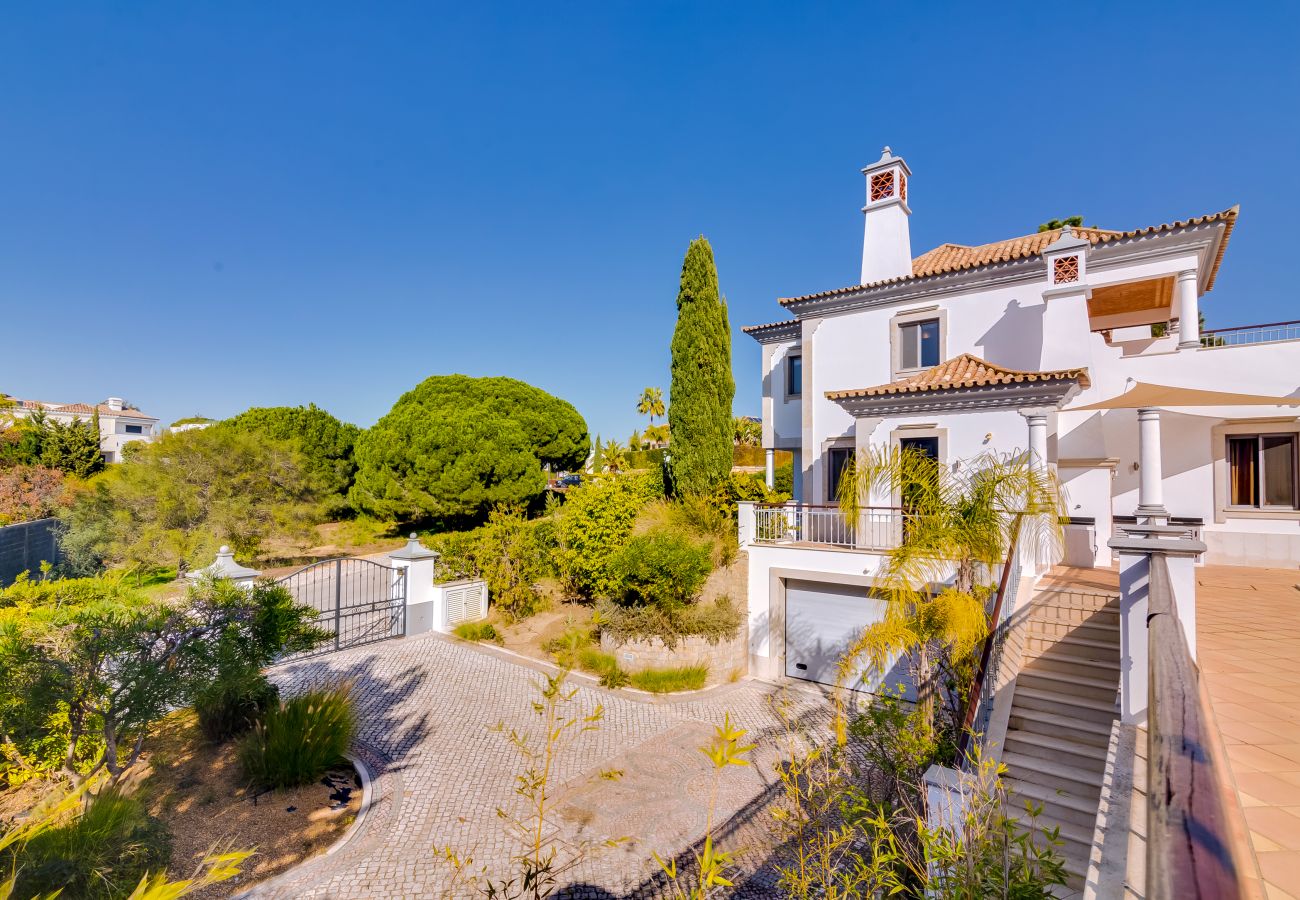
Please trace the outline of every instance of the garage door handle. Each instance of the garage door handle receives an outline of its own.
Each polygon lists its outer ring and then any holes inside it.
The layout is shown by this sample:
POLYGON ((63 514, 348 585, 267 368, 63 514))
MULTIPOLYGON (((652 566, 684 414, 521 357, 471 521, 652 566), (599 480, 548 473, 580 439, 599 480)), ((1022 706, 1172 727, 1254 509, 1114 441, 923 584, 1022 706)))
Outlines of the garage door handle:
POLYGON ((795 667, 798 670, 803 671, 807 671, 807 665, 802 663, 797 663, 795 667))

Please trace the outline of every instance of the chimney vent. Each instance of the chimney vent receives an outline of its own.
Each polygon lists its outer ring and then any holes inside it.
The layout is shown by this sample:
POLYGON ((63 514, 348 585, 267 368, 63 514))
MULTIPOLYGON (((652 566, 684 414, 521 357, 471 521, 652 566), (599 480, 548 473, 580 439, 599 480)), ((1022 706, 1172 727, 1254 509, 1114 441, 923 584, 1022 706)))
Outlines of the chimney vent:
POLYGON ((908 187, 911 172, 903 158, 893 155, 890 147, 885 145, 879 160, 861 170, 867 181, 867 203, 863 208, 865 229, 860 283, 867 284, 909 276, 912 271, 909 222, 908 187))
POLYGON ((124 401, 122 398, 114 397, 110 397, 106 400, 106 404, 112 411, 122 411, 124 408, 124 401))

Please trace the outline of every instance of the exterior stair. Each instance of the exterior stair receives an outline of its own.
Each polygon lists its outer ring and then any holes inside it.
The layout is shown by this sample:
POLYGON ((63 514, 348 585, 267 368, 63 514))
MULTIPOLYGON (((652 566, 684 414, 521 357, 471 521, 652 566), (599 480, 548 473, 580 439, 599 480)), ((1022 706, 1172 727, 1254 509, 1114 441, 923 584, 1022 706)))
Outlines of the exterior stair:
POLYGON ((1008 725, 1001 753, 1011 814, 1027 822, 1026 802, 1042 810, 1034 820, 1035 828, 1057 828, 1069 881, 1061 896, 1081 896, 1091 850, 1111 728, 1116 717, 1120 667, 1118 596, 1056 588, 1036 594, 1026 622, 1024 661, 1016 679, 1008 725))

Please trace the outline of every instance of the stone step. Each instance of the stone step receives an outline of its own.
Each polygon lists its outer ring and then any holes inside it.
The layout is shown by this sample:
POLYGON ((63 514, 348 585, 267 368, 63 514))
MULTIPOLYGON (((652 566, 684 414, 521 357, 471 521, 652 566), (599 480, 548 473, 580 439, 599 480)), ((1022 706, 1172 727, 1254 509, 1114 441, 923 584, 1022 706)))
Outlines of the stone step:
POLYGON ((1094 660, 1076 657, 1054 655, 1050 651, 1044 655, 1038 656, 1024 664, 1021 671, 1051 671, 1091 678, 1113 677, 1117 684, 1120 666, 1118 658, 1114 660, 1094 660))
POLYGON ((1114 697, 1107 701, 1100 701, 1090 698, 1064 695, 1057 691, 1022 685, 1018 679, 1013 704, 1013 713, 1015 707, 1038 710, 1077 719, 1081 719, 1104 725, 1108 734, 1111 723, 1116 716, 1114 697))
POLYGON ((1028 669, 1022 671, 1017 679, 1017 689, 1026 688, 1060 692, 1063 695, 1075 698, 1092 700, 1102 703, 1109 703, 1113 708, 1119 680, 1108 682, 1101 679, 1079 677, 1043 669, 1028 669))
POLYGON ((1059 656, 1071 656, 1102 661, 1119 660, 1119 641, 1100 640, 1070 635, 1055 637, 1047 637, 1031 634, 1026 634, 1025 655, 1026 659, 1033 658, 1052 652, 1059 656))
POLYGON ((1009 719, 1009 729, 1052 735, 1068 732, 1072 740, 1097 746, 1104 750, 1108 746, 1111 728, 1111 722, 1098 722, 1052 712, 1022 707, 1014 703, 1009 719))
POLYGON ((1103 773, 1106 761, 1106 748, 1071 740, 1067 733, 1056 736, 1017 730, 1009 730, 1004 741, 1004 750, 1076 766, 1081 769, 1103 773))
POLYGON ((1095 821, 1099 802, 1067 792, 1047 787, 1039 784, 1008 779, 1007 788, 1010 796, 1029 800, 1046 806, 1050 804, 1079 815, 1088 817, 1088 821, 1095 821))
POLYGON ((1102 623, 1089 622, 1080 624, 1031 621, 1027 634, 1032 637, 1058 639, 1068 637, 1072 637, 1113 644, 1118 649, 1120 638, 1119 624, 1109 625, 1102 623))
MULTIPOLYGON (((1059 837, 1066 846, 1074 844, 1085 849, 1082 855, 1085 862, 1094 837, 1094 827, 1051 820, 1045 815, 1039 817, 1034 820, 1035 827, 1041 831, 1055 827, 1059 828, 1059 837)), ((1027 814, 1022 811, 1009 817, 1026 824, 1030 821, 1027 814)))
POLYGON ((1007 774, 1015 780, 1031 782, 1084 798, 1099 798, 1103 774, 1061 762, 1057 762, 1004 750, 1001 760, 1007 767, 1007 774))

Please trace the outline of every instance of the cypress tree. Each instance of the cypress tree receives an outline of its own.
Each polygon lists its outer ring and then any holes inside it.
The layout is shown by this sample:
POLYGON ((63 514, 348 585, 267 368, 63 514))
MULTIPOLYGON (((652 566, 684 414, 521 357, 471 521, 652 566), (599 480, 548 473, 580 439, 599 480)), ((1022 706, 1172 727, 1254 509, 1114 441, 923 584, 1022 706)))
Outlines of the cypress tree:
POLYGON ((705 494, 730 476, 733 458, 733 430, 732 409, 735 386, 731 363, 731 336, 725 299, 720 295, 714 256, 708 241, 702 236, 691 242, 683 263, 677 305, 678 317, 671 345, 671 383, 668 419, 670 426, 670 473, 673 492, 682 495, 705 494))

